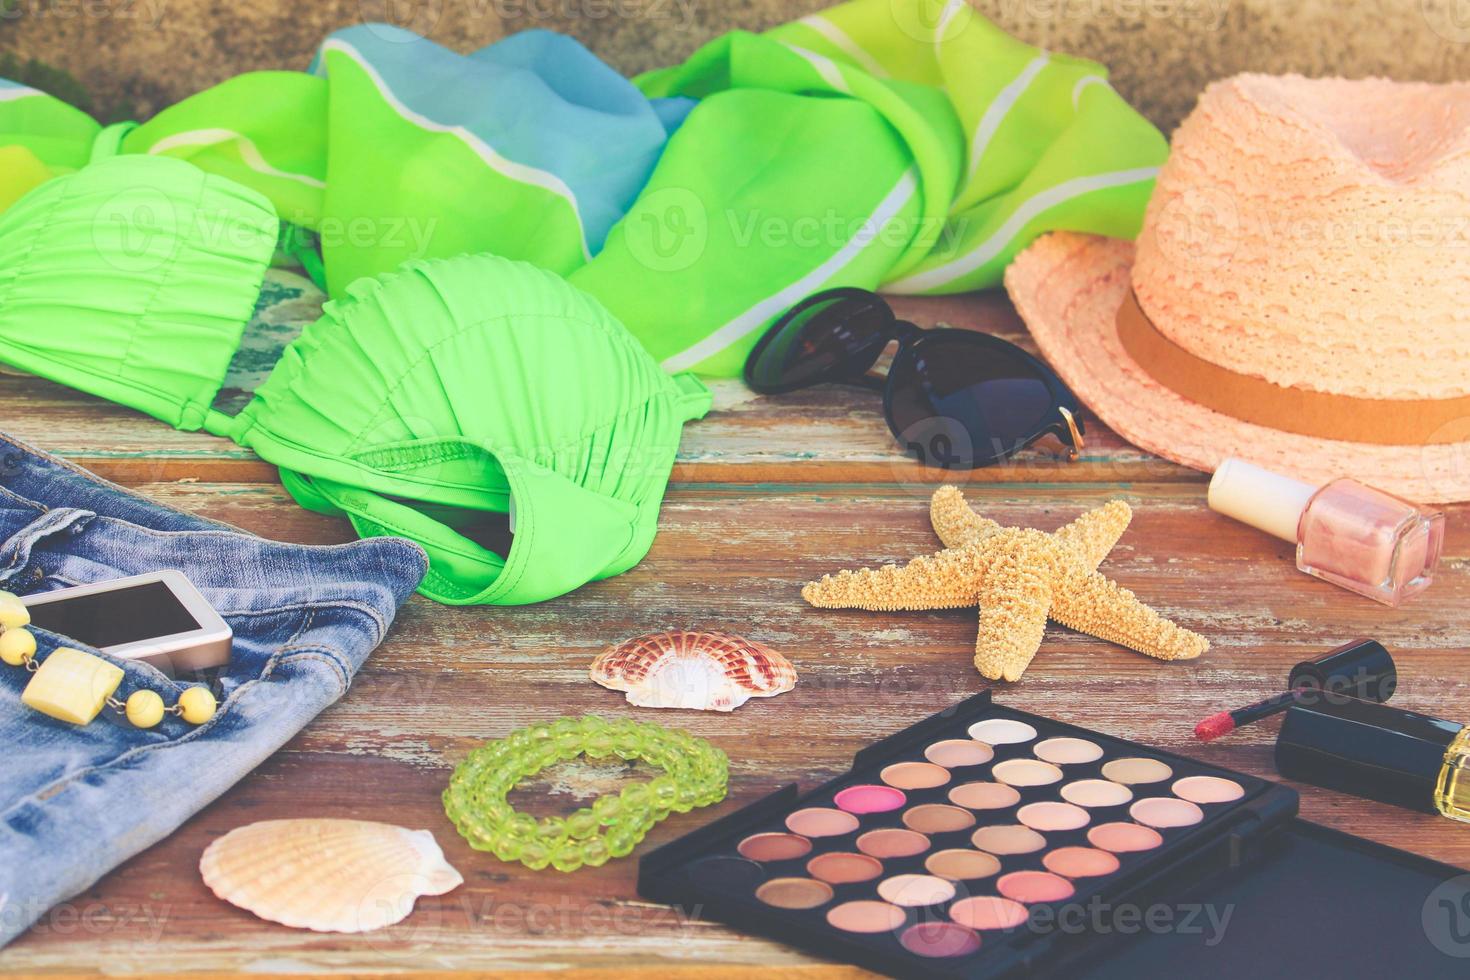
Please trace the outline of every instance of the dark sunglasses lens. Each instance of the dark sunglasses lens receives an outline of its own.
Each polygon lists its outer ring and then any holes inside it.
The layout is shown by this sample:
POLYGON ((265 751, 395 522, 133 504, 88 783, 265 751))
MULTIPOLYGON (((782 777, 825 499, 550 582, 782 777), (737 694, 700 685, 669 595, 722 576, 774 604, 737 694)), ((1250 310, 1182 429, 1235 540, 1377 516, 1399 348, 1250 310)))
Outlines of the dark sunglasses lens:
POLYGON ((898 357, 890 374, 890 421, 905 446, 925 464, 951 468, 974 468, 1010 456, 1053 421, 1055 398, 1038 368, 1019 351, 960 334, 927 335, 924 341, 898 357))
POLYGON ((794 309, 751 366, 750 380, 757 389, 787 388, 838 379, 869 368, 884 344, 885 331, 893 318, 881 299, 847 294, 827 298, 815 298, 794 309))

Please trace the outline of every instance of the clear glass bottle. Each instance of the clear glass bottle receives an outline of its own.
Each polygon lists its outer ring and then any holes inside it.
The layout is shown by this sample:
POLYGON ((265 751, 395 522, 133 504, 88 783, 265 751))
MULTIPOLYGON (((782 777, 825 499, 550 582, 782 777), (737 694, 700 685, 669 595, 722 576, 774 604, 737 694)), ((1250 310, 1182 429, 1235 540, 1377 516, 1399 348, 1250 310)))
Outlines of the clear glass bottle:
POLYGON ((1211 508, 1297 545, 1297 566, 1302 571, 1387 605, 1396 606, 1430 586, 1443 547, 1445 515, 1344 477, 1319 488, 1236 459, 1226 459, 1216 471, 1208 493, 1211 508))
POLYGON ((1462 728, 1446 751, 1435 789, 1434 804, 1441 815, 1465 823, 1470 823, 1470 728, 1462 728))

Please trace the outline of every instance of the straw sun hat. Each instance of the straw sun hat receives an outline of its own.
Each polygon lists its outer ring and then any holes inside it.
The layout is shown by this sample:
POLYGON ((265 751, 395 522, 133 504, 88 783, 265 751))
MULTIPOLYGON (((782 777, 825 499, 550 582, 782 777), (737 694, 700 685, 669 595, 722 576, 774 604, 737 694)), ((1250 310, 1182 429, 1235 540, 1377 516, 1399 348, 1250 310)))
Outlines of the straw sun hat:
POLYGON ((1348 475, 1417 501, 1470 501, 1470 82, 1447 85, 1244 75, 1212 84, 1174 136, 1170 158, 1160 172, 1137 243, 1064 232, 1042 238, 1018 257, 1006 274, 1006 288, 1045 356, 1084 402, 1113 429, 1138 446, 1205 471, 1232 455, 1314 482, 1348 475))

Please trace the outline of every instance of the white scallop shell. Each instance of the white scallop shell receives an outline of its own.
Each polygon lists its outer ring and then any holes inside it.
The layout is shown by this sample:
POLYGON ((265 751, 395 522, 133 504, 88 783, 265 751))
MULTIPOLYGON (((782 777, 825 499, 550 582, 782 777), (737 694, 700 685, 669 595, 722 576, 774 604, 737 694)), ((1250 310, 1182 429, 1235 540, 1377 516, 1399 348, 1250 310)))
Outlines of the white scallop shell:
POLYGON ((449 865, 431 833, 374 822, 343 819, 288 819, 263 821, 238 828, 215 840, 205 851, 199 865, 205 883, 218 897, 271 921, 321 932, 365 932, 389 926, 407 917, 419 895, 442 895, 463 883, 461 875, 449 865))
POLYGON ((794 688, 797 673, 785 657, 765 645, 726 633, 675 630, 639 636, 608 648, 594 660, 589 672, 592 680, 605 687, 626 692, 628 703, 641 707, 732 711, 752 697, 771 697, 794 688))

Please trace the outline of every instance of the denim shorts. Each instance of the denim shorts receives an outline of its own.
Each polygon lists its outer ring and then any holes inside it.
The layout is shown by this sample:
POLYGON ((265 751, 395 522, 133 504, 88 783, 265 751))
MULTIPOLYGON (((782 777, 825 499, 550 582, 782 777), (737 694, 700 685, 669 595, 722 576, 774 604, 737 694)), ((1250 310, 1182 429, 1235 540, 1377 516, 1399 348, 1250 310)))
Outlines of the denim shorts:
MULTIPOLYGON (((397 610, 427 571, 425 554, 409 541, 383 537, 330 548, 280 544, 158 505, 0 434, 0 589, 25 594, 164 569, 182 570, 234 630, 233 660, 220 676, 220 708, 213 720, 196 728, 171 715, 151 731, 134 728, 109 708, 85 727, 56 721, 21 704, 20 695, 31 674, 0 663, 0 945, 6 944, 53 905, 86 889, 113 867, 163 838, 282 746, 320 711, 342 697, 369 652, 382 640, 397 610)), ((61 644, 110 660, 126 671, 117 698, 147 687, 174 704, 182 687, 152 665, 114 658, 55 634, 36 630, 39 660, 61 644)))

